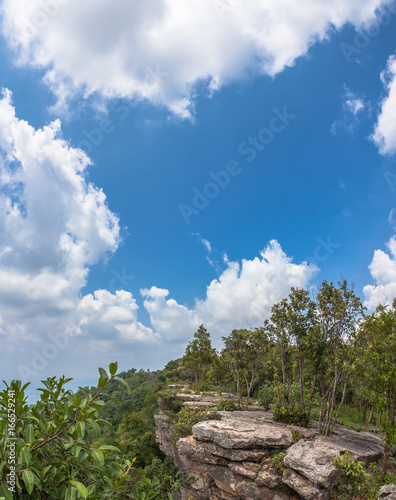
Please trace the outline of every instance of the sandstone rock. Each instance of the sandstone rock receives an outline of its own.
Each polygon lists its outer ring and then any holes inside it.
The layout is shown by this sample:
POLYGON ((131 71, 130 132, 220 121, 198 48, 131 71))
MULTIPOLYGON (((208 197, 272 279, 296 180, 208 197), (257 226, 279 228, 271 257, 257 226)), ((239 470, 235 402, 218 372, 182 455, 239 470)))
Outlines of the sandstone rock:
POLYGON ((231 470, 233 472, 240 475, 240 476, 245 477, 253 481, 255 480, 259 471, 260 467, 255 464, 257 468, 256 470, 250 467, 246 467, 245 464, 238 462, 232 462, 228 464, 228 466, 231 470))
POLYGON ((315 440, 325 447, 330 446, 336 449, 341 453, 343 453, 348 449, 351 451, 351 457, 355 460, 365 462, 366 466, 382 457, 383 453, 383 443, 381 437, 364 432, 359 432, 339 426, 335 428, 335 435, 329 437, 319 436, 315 440))
POLYGON ((187 402, 195 401, 194 402, 202 401, 202 396, 200 395, 188 394, 182 393, 175 395, 184 401, 187 402))
POLYGON ((396 500, 396 484, 390 484, 381 487, 378 494, 378 499, 381 500, 396 500))
POLYGON ((221 421, 206 421, 195 424, 192 429, 194 437, 201 441, 210 441, 226 449, 246 449, 269 448, 273 447, 282 448, 289 446, 293 443, 293 438, 291 432, 286 428, 280 428, 268 422, 256 422, 231 419, 226 419, 221 421))
POLYGON ((176 445, 179 455, 196 461, 205 464, 219 465, 223 465, 227 466, 228 461, 221 457, 213 453, 215 447, 207 446, 207 443, 201 443, 196 440, 193 436, 189 436, 189 437, 178 440, 176 445))
POLYGON ((299 494, 303 499, 308 500, 329 500, 331 495, 331 490, 323 490, 315 486, 305 478, 293 471, 288 471, 288 473, 284 475, 282 479, 283 483, 287 485, 299 494))
POLYGON ((172 444, 173 438, 174 426, 170 423, 170 418, 164 414, 160 413, 154 417, 156 422, 156 439, 162 452, 168 456, 175 457, 173 442, 172 444))
POLYGON ((259 450, 249 450, 225 449, 211 442, 204 442, 196 440, 193 436, 188 436, 190 437, 180 439, 176 444, 179 454, 183 455, 193 460, 202 461, 205 463, 224 464, 221 460, 226 459, 225 464, 227 461, 242 462, 259 462, 264 458, 269 457, 270 451, 265 449, 259 450))
POLYGON ((338 455, 340 450, 337 448, 333 448, 331 443, 324 444, 319 441, 310 441, 302 440, 288 448, 284 463, 286 466, 300 473, 312 483, 319 488, 329 488, 333 486, 337 483, 339 476, 339 472, 333 464, 333 458, 338 455))
POLYGON ((217 405, 213 402, 203 401, 186 401, 183 405, 191 409, 195 409, 212 408, 216 406, 217 405))
POLYGON ((273 469, 269 468, 264 468, 259 472, 255 481, 256 483, 257 484, 261 486, 265 486, 271 489, 274 489, 278 487, 282 482, 281 476, 274 471, 273 469))

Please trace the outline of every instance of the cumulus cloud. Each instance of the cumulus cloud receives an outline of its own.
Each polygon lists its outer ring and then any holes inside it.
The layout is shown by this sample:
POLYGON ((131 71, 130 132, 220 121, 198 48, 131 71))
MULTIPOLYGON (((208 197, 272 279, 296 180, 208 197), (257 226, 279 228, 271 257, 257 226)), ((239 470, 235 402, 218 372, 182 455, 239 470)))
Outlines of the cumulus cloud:
POLYGON ((201 322, 218 338, 222 335, 227 334, 234 328, 262 326, 264 319, 269 318, 271 306, 289 293, 291 287, 307 287, 313 277, 318 270, 314 265, 305 263, 296 264, 286 255, 277 241, 273 240, 255 259, 238 262, 229 261, 226 270, 216 279, 211 282, 207 288, 205 300, 196 300, 194 308, 190 309, 177 303, 174 299, 167 300, 168 290, 154 288, 141 291, 146 298, 144 306, 149 311, 152 325, 170 338, 188 338, 188 332, 194 331, 201 322))
POLYGON ((157 338, 151 330, 137 321, 137 304, 129 292, 99 291, 81 298, 80 293, 87 280, 89 267, 116 252, 120 239, 119 219, 107 206, 105 193, 86 180, 86 171, 91 161, 82 151, 71 147, 61 136, 61 123, 56 121, 38 130, 16 117, 10 92, 6 90, 0 100, 0 333, 5 349, 16 354, 19 361, 17 365, 28 369, 25 373, 38 373, 31 363, 43 366, 54 359, 53 352, 62 349, 49 335, 66 337, 59 343, 71 346, 71 339, 78 337, 80 344, 104 337, 109 341, 128 343, 135 342, 152 342, 157 338), (38 352, 41 362, 37 361, 38 352))
POLYGON ((204 82, 209 96, 224 84, 252 73, 275 75, 304 55, 314 43, 324 40, 334 31, 349 23, 358 28, 374 21, 379 9, 393 0, 306 0, 302 3, 291 0, 251 0, 247 2, 224 0, 191 0, 184 3, 177 0, 118 0, 115 8, 112 0, 84 0, 78 3, 67 0, 2 0, 3 31, 20 64, 28 64, 47 70, 45 79, 57 95, 60 103, 65 103, 72 92, 81 91, 87 96, 97 93, 106 98, 123 97, 135 97, 148 99, 155 104, 164 105, 181 117, 190 117, 193 107, 195 87, 198 82, 204 82))
POLYGON ((368 285, 364 287, 365 304, 369 309, 373 309, 380 304, 391 304, 396 296, 396 236, 393 236, 386 245, 388 250, 388 252, 381 250, 376 250, 372 261, 369 267, 371 275, 375 281, 376 285, 368 285))
POLYGON ((372 138, 372 139, 379 149, 380 154, 385 155, 391 155, 396 153, 396 58, 393 54, 388 60, 387 67, 385 71, 380 76, 386 90, 386 95, 381 104, 381 108, 372 138))

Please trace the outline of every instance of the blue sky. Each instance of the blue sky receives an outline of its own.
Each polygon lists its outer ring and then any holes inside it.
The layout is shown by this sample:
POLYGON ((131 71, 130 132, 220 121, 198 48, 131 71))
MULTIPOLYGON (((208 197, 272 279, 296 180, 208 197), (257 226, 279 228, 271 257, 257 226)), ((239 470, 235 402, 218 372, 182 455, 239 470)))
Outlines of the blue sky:
POLYGON ((195 0, 184 5, 174 0, 151 0, 143 4, 122 0, 114 10, 110 0, 73 2, 66 0, 2 0, 1 5, 0 76, 3 93, 0 107, 0 334, 5 354, 0 370, 2 379, 21 378, 31 380, 62 373, 84 380, 95 377, 97 367, 118 359, 121 368, 160 368, 169 360, 181 356, 195 329, 203 322, 211 332, 217 348, 232 328, 260 326, 272 308, 294 285, 313 289, 324 279, 335 281, 345 276, 368 307, 391 302, 396 293, 395 193, 396 189, 396 7, 392 1, 304 1, 297 6, 290 0, 275 1, 195 0))

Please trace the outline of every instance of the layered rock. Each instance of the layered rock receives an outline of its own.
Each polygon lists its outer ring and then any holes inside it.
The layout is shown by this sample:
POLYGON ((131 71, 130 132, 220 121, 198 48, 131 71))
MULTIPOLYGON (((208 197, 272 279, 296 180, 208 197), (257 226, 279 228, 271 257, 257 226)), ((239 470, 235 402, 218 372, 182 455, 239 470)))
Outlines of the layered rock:
MULTIPOLYGON (((219 412, 222 420, 209 420, 193 425, 192 436, 178 440, 176 444, 172 442, 173 430, 169 418, 162 415, 157 416, 157 439, 163 452, 174 457, 176 466, 197 479, 189 490, 183 490, 179 495, 178 500, 224 500, 228 499, 243 500, 284 500, 289 499, 328 500, 339 479, 339 474, 333 463, 333 458, 349 449, 353 458, 368 463, 378 460, 381 456, 383 444, 380 437, 365 433, 359 433, 341 426, 335 426, 333 437, 326 437, 319 435, 316 429, 303 428, 276 423, 270 419, 270 413, 259 412, 219 412), (284 463, 277 468, 273 466, 274 453, 284 453, 284 463)), ((386 490, 381 498, 393 500, 393 490, 386 490)))

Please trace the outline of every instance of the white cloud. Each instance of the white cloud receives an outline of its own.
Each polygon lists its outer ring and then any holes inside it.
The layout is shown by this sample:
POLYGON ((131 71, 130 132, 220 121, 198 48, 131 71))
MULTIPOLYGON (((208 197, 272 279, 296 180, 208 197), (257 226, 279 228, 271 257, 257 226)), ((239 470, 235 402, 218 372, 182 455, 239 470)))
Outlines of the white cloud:
POLYGON ((360 115, 370 107, 363 97, 356 94, 345 85, 342 96, 342 107, 339 119, 334 122, 331 126, 331 134, 336 135, 339 131, 344 132, 353 132, 356 127, 359 123, 360 115))
POLYGON ((46 81, 57 94, 61 104, 65 102, 69 94, 79 90, 88 95, 98 93, 107 98, 137 96, 167 107, 181 117, 190 117, 193 106, 194 85, 198 82, 206 81, 208 96, 231 80, 242 78, 251 73, 275 75, 304 55, 313 44, 330 36, 331 32, 349 23, 357 27, 366 26, 375 20, 376 10, 392 2, 390 0, 307 0, 300 2, 281 0, 234 2, 227 0, 190 0, 184 3, 179 0, 118 0, 115 8, 112 0, 85 0, 78 2, 67 0, 2 0, 3 30, 10 44, 18 55, 19 63, 44 68, 47 72, 46 81))
MULTIPOLYGON (((0 332, 4 349, 13 356, 3 355, 3 366, 9 365, 9 375, 13 377, 28 373, 38 375, 42 369, 59 367, 75 361, 81 369, 85 366, 82 360, 88 352, 83 348, 78 358, 74 354, 88 344, 92 355, 101 345, 108 345, 113 349, 139 342, 154 342, 157 338, 153 331, 137 321, 137 305, 130 293, 122 291, 114 294, 101 290, 81 298, 81 290, 86 284, 89 267, 116 251, 120 240, 119 218, 107 207, 105 193, 86 180, 86 170, 90 162, 84 152, 73 148, 61 138, 60 122, 56 121, 38 130, 16 117, 9 90, 4 92, 0 105, 0 332)), ((91 356, 86 363, 96 363, 95 357, 91 356)))
POLYGON ((364 287, 365 304, 369 309, 373 309, 380 304, 391 304, 395 296, 396 298, 396 236, 393 236, 386 245, 388 249, 388 253, 381 250, 376 250, 372 261, 369 267, 371 275, 375 281, 376 285, 368 285, 364 287))
POLYGON ((387 68, 381 75, 381 79, 383 83, 387 93, 381 104, 381 109, 375 128, 372 139, 379 149, 380 154, 385 155, 390 155, 396 153, 396 57, 393 55, 388 59, 387 68))
POLYGON ((306 287, 318 269, 314 266, 306 263, 296 264, 284 253, 278 242, 272 240, 259 257, 252 260, 242 260, 242 262, 229 262, 226 270, 207 287, 205 300, 197 300, 194 309, 189 309, 173 300, 166 300, 169 290, 154 288, 141 291, 146 298, 145 307, 150 314, 151 321, 154 327, 169 338, 179 339, 188 338, 201 322, 217 337, 227 334, 234 328, 251 327, 262 325, 264 320, 269 317, 271 306, 289 293, 292 286, 299 287, 306 287))

